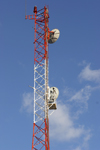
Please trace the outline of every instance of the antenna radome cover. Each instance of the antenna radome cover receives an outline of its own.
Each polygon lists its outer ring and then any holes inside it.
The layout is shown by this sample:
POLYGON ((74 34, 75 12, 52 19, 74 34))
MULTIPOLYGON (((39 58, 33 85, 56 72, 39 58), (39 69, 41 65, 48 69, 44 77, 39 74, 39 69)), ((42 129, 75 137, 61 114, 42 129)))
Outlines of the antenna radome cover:
POLYGON ((50 33, 50 39, 49 37, 48 43, 52 44, 52 43, 56 42, 59 37, 60 33, 61 32, 57 29, 53 29, 50 33))

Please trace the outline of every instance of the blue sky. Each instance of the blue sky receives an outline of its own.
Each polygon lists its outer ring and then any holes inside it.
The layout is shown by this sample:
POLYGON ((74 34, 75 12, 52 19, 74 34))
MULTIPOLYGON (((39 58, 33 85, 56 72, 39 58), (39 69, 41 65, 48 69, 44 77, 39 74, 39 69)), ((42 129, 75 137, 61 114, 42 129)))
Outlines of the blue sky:
MULTIPOLYGON (((52 1, 48 0, 27 0, 27 14, 31 15, 35 4, 39 10, 45 5, 49 5, 49 16, 50 14, 49 24, 50 30, 57 28, 60 30, 60 36, 57 42, 49 46, 49 82, 50 86, 56 86, 59 90, 59 97, 57 100, 57 106, 58 108, 50 118, 50 145, 51 149, 60 150, 100 150, 100 116, 99 118, 100 110, 100 0, 69 0, 65 1, 57 0, 52 1)), ((34 21, 25 20, 25 1, 5 0, 0 2, 0 71, 1 69, 0 78, 0 87, 1 91, 0 98, 0 149, 5 150, 23 150, 31 149, 32 133, 32 122, 33 118, 32 111, 32 106, 33 90, 27 86, 29 85, 33 86, 34 79, 33 78, 33 51, 34 31, 32 27, 34 27, 34 21)))

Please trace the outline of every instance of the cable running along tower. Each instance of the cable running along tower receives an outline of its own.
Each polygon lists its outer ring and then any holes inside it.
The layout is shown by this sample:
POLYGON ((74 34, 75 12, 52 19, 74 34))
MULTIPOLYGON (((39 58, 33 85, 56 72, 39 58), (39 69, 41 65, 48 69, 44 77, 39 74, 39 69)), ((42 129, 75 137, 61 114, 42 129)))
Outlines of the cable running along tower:
POLYGON ((34 10, 34 15, 25 15, 25 19, 34 20, 34 87, 30 87, 34 89, 34 96, 33 123, 33 127, 32 146, 32 150, 41 150, 45 149, 46 150, 50 150, 49 137, 49 115, 48 111, 51 110, 52 112, 55 108, 56 110, 56 104, 55 100, 57 99, 59 92, 57 88, 56 87, 52 87, 50 88, 48 84, 49 81, 48 76, 48 70, 49 72, 48 65, 48 58, 49 60, 48 53, 48 43, 53 43, 58 39, 59 35, 59 30, 57 29, 50 31, 49 28, 48 23, 49 25, 49 14, 47 6, 44 7, 44 8, 37 11, 37 7, 35 5, 34 10))

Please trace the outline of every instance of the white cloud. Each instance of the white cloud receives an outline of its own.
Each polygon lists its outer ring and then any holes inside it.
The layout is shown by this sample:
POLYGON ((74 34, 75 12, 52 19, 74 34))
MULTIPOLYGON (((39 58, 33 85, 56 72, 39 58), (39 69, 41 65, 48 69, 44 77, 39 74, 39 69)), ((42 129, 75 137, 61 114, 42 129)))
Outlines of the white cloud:
POLYGON ((88 143, 90 139, 92 136, 91 131, 89 130, 87 131, 86 132, 86 133, 83 139, 82 145, 81 143, 76 149, 73 150, 89 150, 89 144, 88 143))
POLYGON ((84 137, 82 146, 84 149, 88 149, 89 148, 88 143, 88 142, 92 136, 91 131, 89 129, 88 131, 85 137, 84 137))
POLYGON ((75 109, 77 110, 73 113, 75 118, 78 119, 79 115, 87 111, 88 107, 88 101, 90 98, 92 92, 98 89, 100 89, 100 86, 97 86, 93 87, 89 85, 86 86, 75 93, 76 92, 72 93, 71 97, 66 101, 71 105, 71 107, 77 108, 75 109))
POLYGON ((75 92, 73 89, 66 86, 63 90, 63 95, 67 97, 65 98, 70 98, 75 92))
POLYGON ((78 77, 79 77, 80 80, 85 80, 89 81, 100 82, 100 69, 96 70, 94 70, 90 69, 90 64, 88 64, 81 72, 78 77))
POLYGON ((84 107, 87 108, 88 107, 88 103, 87 102, 89 99, 91 95, 92 87, 88 85, 89 86, 86 86, 74 94, 68 101, 71 101, 69 102, 73 101, 79 104, 78 105, 78 106, 84 104, 84 107))
POLYGON ((88 142, 92 136, 91 132, 89 131, 91 130, 87 130, 82 142, 83 143, 79 143, 81 144, 74 149, 72 150, 89 150, 89 146, 88 142))
POLYGON ((88 136, 84 137, 84 142, 88 142, 90 139, 92 135, 90 132, 90 130, 89 130, 87 135, 88 136))
POLYGON ((75 144, 76 142, 78 146, 78 143, 80 143, 79 146, 73 148, 73 150, 88 150, 88 142, 91 137, 91 131, 89 129, 85 129, 85 127, 84 126, 79 124, 77 127, 75 124, 75 119, 72 118, 70 114, 70 111, 68 107, 62 103, 61 103, 57 105, 57 109, 54 113, 50 118, 50 135, 51 139, 56 141, 56 140, 60 142, 64 142, 64 141, 68 142, 72 142, 72 146, 75 140, 75 144))
POLYGON ((50 136, 53 138, 55 138, 55 140, 64 141, 69 141, 73 139, 81 137, 84 133, 84 127, 82 126, 75 127, 74 123, 70 115, 69 107, 68 109, 67 106, 63 104, 59 104, 57 105, 57 109, 54 113, 50 118, 50 136))
POLYGON ((80 146, 76 147, 78 148, 72 149, 75 150, 82 150, 80 146))
POLYGON ((33 109, 33 93, 24 93, 23 96, 22 105, 20 111, 26 111, 28 113, 32 113, 33 109))
POLYGON ((81 66, 86 66, 87 64, 86 60, 83 60, 82 62, 77 65, 81 66))
POLYGON ((73 114, 73 118, 78 119, 80 114, 82 114, 84 111, 85 113, 88 108, 88 101, 91 95, 91 92, 97 87, 93 88, 92 87, 88 85, 89 86, 86 86, 78 91, 76 93, 74 90, 74 93, 72 89, 70 92, 67 87, 66 89, 65 87, 64 92, 64 96, 66 94, 71 96, 69 98, 67 101, 67 106, 68 104, 70 108, 71 106, 71 109, 74 108, 73 110, 75 110, 70 112, 73 114), (69 94, 67 93, 69 92, 69 94))

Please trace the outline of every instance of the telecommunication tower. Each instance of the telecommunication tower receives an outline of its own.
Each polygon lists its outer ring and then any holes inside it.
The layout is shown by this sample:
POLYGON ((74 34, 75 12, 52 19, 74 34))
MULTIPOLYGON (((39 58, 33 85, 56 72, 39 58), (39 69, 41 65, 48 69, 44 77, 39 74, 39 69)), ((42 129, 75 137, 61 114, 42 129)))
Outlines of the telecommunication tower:
POLYGON ((32 87, 34 90, 34 95, 33 122, 33 126, 32 145, 32 150, 40 150, 44 149, 46 150, 50 150, 49 135, 49 110, 53 110, 52 111, 57 108, 56 105, 56 100, 59 94, 58 88, 54 87, 49 88, 49 84, 48 71, 49 73, 48 64, 49 57, 48 52, 48 43, 54 43, 59 37, 60 32, 59 31, 58 29, 53 29, 51 32, 49 29, 49 16, 48 7, 46 6, 44 6, 44 8, 39 10, 38 11, 36 6, 35 5, 33 12, 35 14, 31 15, 25 15, 25 19, 34 20, 34 87, 32 87))

